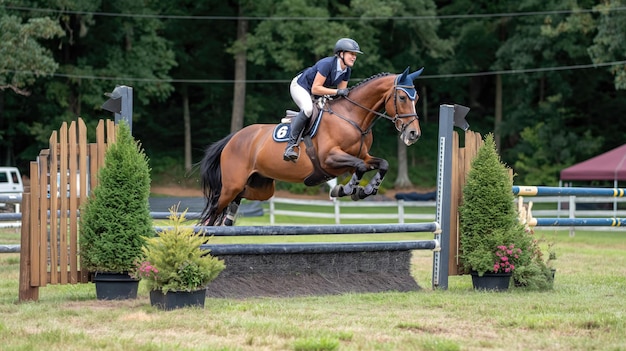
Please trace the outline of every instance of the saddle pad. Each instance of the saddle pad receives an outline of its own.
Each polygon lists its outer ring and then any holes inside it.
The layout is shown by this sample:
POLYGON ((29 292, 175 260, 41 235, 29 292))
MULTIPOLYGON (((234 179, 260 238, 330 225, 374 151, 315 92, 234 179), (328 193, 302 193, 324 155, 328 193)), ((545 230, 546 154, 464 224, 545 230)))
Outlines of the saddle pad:
MULTIPOLYGON (((279 123, 274 129, 272 135, 274 141, 279 142, 288 142, 291 131, 290 123, 279 123)), ((318 129, 321 120, 321 116, 316 119, 315 123, 308 134, 312 137, 314 137, 318 129)))

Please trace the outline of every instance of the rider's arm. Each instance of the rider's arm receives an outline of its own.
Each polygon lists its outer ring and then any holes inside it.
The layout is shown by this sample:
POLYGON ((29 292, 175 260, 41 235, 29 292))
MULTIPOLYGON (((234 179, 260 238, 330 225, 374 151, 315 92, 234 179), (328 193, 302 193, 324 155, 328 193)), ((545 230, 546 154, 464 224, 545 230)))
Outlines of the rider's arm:
MULTIPOLYGON (((329 95, 337 95, 337 89, 324 87, 323 83, 324 84, 327 78, 319 72, 317 72, 311 88, 311 93, 318 96, 329 95)), ((347 82, 343 81, 339 84, 338 88, 342 88, 342 85, 346 84, 343 88, 347 87, 347 82)))

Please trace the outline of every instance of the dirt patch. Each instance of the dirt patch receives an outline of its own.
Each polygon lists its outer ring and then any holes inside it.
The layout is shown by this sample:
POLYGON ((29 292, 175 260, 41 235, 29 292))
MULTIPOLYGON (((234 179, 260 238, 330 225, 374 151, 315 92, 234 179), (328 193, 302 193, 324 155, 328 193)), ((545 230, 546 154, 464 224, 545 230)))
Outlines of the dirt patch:
POLYGON ((411 251, 390 251, 344 252, 337 251, 322 253, 267 254, 263 253, 242 255, 217 255, 225 261, 226 269, 207 288, 207 295, 211 297, 241 298, 270 296, 279 297, 331 295, 352 292, 415 291, 421 289, 410 273, 411 251))

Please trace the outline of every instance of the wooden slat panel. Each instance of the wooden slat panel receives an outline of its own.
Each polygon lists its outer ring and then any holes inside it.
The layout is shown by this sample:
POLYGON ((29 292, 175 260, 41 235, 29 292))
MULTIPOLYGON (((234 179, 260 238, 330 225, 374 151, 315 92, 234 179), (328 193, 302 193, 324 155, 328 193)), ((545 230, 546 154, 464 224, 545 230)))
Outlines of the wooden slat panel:
MULTIPOLYGON (((82 118, 78 118, 78 155, 79 153, 78 165, 80 172, 80 177, 79 181, 80 187, 79 201, 77 205, 79 209, 83 201, 87 200, 88 180, 87 176, 91 173, 88 167, 88 159, 89 155, 87 145, 87 131, 86 126, 82 118)), ((79 268, 78 259, 79 246, 78 239, 78 218, 76 218, 71 222, 70 231, 70 250, 69 254, 70 262, 70 282, 74 283, 75 282, 86 282, 86 279, 83 281, 79 268)))
POLYGON ((106 145, 105 125, 104 121, 100 120, 97 127, 96 143, 97 157, 97 169, 100 169, 104 164, 104 157, 106 149, 105 145, 106 145))
MULTIPOLYGON (((106 129, 107 139, 106 141, 107 145, 110 145, 116 142, 116 126, 113 120, 106 120, 106 124, 107 128, 106 129)), ((105 148, 106 150, 106 145, 105 148)))
MULTIPOLYGON (((57 133, 53 133, 49 141, 49 148, 50 152, 49 161, 49 168, 48 172, 43 174, 43 178, 46 179, 49 185, 45 187, 42 186, 42 190, 46 191, 49 198, 50 208, 49 206, 48 240, 44 242, 46 247, 49 248, 49 276, 48 283, 56 284, 58 278, 56 265, 58 261, 57 242, 60 240, 58 231, 59 221, 57 214, 59 210, 63 211, 63 207, 59 208, 58 196, 62 189, 59 182, 56 181, 57 170, 61 166, 59 163, 59 149, 63 145, 58 143, 57 137, 57 133)), ((58 133, 62 140, 66 136, 66 132, 62 127, 58 133)), ((43 222, 42 225, 47 226, 43 222)))
POLYGON ((62 285, 69 282, 68 277, 70 272, 68 267, 69 263, 69 242, 68 238, 70 226, 75 225, 77 217, 77 191, 76 187, 77 171, 76 123, 72 121, 69 127, 66 139, 62 139, 65 146, 61 156, 66 162, 65 166, 60 169, 61 174, 67 174, 66 182, 61 182, 63 191, 61 200, 66 202, 67 211, 62 211, 61 216, 62 220, 60 228, 60 237, 61 235, 60 248, 59 273, 62 285))
POLYGON ((52 266, 57 273, 58 277, 57 282, 63 284, 67 284, 67 231, 69 218, 68 217, 69 206, 68 189, 68 184, 72 184, 72 177, 68 173, 70 158, 68 141, 71 132, 66 122, 64 122, 60 130, 59 151, 59 168, 56 172, 51 171, 51 177, 55 173, 55 179, 50 181, 56 181, 57 173, 59 178, 59 191, 58 193, 61 205, 59 214, 58 241, 58 251, 59 259, 50 262, 52 266))
POLYGON ((40 263, 39 248, 39 237, 40 206, 39 197, 40 171, 38 162, 30 162, 30 177, 31 199, 29 207, 29 216, 30 220, 29 227, 29 235, 30 239, 29 254, 31 261, 29 269, 30 269, 30 286, 39 286, 40 282, 39 277, 39 267, 40 263))
MULTIPOLYGON (((68 126, 65 122, 58 131, 53 131, 49 140, 50 148, 42 150, 36 162, 30 164, 31 183, 30 188, 30 200, 26 209, 29 214, 22 217, 30 219, 23 226, 23 242, 28 243, 24 249, 29 251, 25 254, 29 264, 25 266, 28 274, 20 274, 20 281, 27 281, 30 287, 36 288, 52 284, 60 284, 88 282, 89 274, 80 268, 78 214, 81 204, 89 197, 89 191, 98 184, 98 171, 104 164, 104 157, 108 144, 115 141, 115 125, 112 120, 99 121, 96 135, 97 143, 88 144, 87 129, 83 120, 79 119, 68 126)), ((23 295, 20 287, 20 299, 38 298, 38 290, 34 289, 30 295, 27 290, 23 295)))
MULTIPOLYGON (((456 183, 454 186, 455 192, 452 196, 452 202, 456 202, 458 207, 462 205, 463 201, 463 189, 466 183, 467 176, 471 169, 471 164, 476 156, 480 147, 484 144, 482 137, 479 133, 470 131, 469 130, 465 132, 465 146, 458 149, 458 154, 453 156, 453 160, 457 160, 457 167, 453 167, 453 178, 456 183)), ((457 258, 460 253, 460 220, 457 206, 457 208, 456 212, 456 232, 458 236, 457 241, 457 258)), ((460 269, 453 273, 451 269, 449 273, 451 275, 461 273, 460 269)), ((457 269, 460 268, 460 261, 457 260, 457 269)))
POLYGON ((453 160, 458 160, 459 150, 459 134, 453 131, 452 146, 452 161, 451 186, 450 217, 449 250, 448 275, 458 275, 458 237, 459 239, 458 230, 458 203, 455 199, 459 198, 459 193, 460 189, 458 185, 458 171, 457 163, 453 160))
MULTIPOLYGON (((39 285, 41 287, 47 285, 48 257, 47 251, 48 235, 48 212, 50 208, 50 201, 47 197, 49 183, 47 174, 49 173, 48 168, 49 160, 47 156, 39 157, 39 196, 38 194, 39 208, 38 239, 37 238, 39 261, 38 269, 39 285)), ((56 139, 56 130, 53 134, 56 139)))
MULTIPOLYGON (((31 255, 31 233, 30 231, 32 222, 30 217, 31 213, 31 186, 26 186, 22 195, 22 215, 20 260, 19 281, 19 301, 34 301, 38 300, 39 288, 31 283, 31 268, 32 264, 31 255)), ((36 169, 36 162, 30 162, 30 170, 36 169)))

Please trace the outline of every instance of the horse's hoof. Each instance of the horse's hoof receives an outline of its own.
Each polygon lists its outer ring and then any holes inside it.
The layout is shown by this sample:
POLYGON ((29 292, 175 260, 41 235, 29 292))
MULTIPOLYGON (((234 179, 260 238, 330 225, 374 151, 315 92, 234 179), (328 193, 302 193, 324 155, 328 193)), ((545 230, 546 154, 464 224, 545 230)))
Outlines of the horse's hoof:
POLYGON ((364 188, 362 187, 358 187, 353 193, 350 198, 354 201, 356 201, 364 199, 370 195, 372 195, 366 193, 364 188))
POLYGON ((341 185, 335 185, 330 191, 329 196, 334 198, 343 196, 346 194, 341 195, 342 192, 343 194, 343 186, 341 185))

